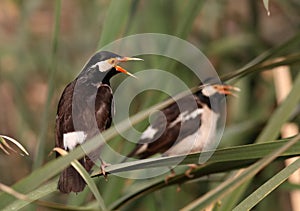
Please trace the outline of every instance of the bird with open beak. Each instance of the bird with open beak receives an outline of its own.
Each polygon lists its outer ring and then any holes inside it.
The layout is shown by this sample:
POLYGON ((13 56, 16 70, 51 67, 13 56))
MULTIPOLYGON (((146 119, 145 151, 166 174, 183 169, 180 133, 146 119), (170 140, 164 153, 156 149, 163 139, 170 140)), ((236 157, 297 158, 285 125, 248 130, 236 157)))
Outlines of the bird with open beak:
MULTIPOLYGON (((217 130, 217 124, 220 117, 222 99, 224 99, 226 95, 235 95, 233 91, 240 91, 237 87, 221 84, 210 84, 208 83, 200 86, 200 90, 193 94, 180 98, 175 102, 161 110, 160 114, 146 129, 142 134, 134 149, 127 155, 123 162, 132 157, 143 159, 150 157, 158 153, 162 154, 164 156, 184 155, 192 153, 201 152, 205 146, 215 141, 217 130)), ((189 165, 192 167, 185 174, 190 177, 190 172, 194 167, 196 165, 189 165)))
MULTIPOLYGON (((118 55, 107 51, 101 51, 92 56, 86 64, 76 79, 67 85, 62 94, 57 108, 56 125, 56 139, 55 146, 62 149, 69 151, 73 150, 76 146, 80 145, 110 127, 112 120, 113 110, 113 93, 109 82, 112 77, 119 73, 123 73, 136 77, 117 64, 129 61, 136 61, 143 60, 138 58, 124 57, 118 55)), ((58 183, 58 188, 62 193, 78 192, 82 191, 86 185, 85 182, 78 172, 71 166, 62 171, 58 183)), ((89 173, 94 165, 95 158, 99 156, 99 151, 99 147, 91 153, 78 160, 89 173)), ((105 164, 100 158, 102 163, 101 167, 104 168, 105 164)))

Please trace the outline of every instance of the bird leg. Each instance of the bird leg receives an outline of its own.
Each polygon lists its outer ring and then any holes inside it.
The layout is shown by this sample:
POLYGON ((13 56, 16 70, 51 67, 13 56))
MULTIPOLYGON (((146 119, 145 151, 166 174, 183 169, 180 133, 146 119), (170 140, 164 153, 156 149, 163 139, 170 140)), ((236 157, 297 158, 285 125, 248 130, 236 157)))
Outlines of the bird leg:
POLYGON ((103 160, 100 158, 101 164, 100 168, 103 175, 106 181, 107 181, 107 175, 105 169, 106 167, 112 165, 108 163, 107 163, 103 160))
POLYGON ((185 175, 189 178, 193 178, 194 176, 194 175, 190 173, 198 167, 200 166, 197 164, 188 164, 189 168, 185 173, 185 175))
POLYGON ((175 170, 170 168, 170 172, 172 172, 170 174, 166 176, 165 181, 166 184, 168 184, 169 180, 175 177, 176 175, 175 171, 173 171, 175 170))

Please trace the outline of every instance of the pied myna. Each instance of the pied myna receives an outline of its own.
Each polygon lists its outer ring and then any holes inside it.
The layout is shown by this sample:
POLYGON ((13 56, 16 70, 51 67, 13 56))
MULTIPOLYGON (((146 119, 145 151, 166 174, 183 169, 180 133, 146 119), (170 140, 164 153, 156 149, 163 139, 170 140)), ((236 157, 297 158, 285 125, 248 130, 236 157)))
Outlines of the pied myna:
POLYGON ((136 146, 131 153, 128 154, 125 160, 129 157, 136 157, 141 159, 149 157, 157 153, 160 153, 164 156, 181 155, 198 152, 202 150, 204 146, 213 142, 216 135, 217 125, 218 120, 220 117, 220 110, 219 106, 221 101, 225 95, 232 94, 232 91, 238 91, 238 88, 229 85, 213 84, 206 84, 197 92, 195 94, 186 96, 178 100, 162 110, 150 125, 142 134, 136 146))
MULTIPOLYGON (((113 95, 109 80, 116 74, 122 72, 132 76, 134 76, 119 66, 118 63, 134 60, 142 60, 137 58, 124 57, 107 51, 101 51, 92 56, 76 79, 67 85, 62 94, 58 104, 56 120, 56 139, 55 146, 63 149, 67 151, 71 151, 77 146, 88 140, 103 131, 110 127, 112 120, 113 95)), ((86 185, 85 182, 76 170, 72 166, 68 166, 61 174, 58 183, 58 188, 62 193, 78 192, 82 191, 86 185)), ((80 159, 79 161, 89 173, 94 164, 93 160, 90 156, 99 156, 99 149, 95 149, 96 153, 87 155, 80 159)))

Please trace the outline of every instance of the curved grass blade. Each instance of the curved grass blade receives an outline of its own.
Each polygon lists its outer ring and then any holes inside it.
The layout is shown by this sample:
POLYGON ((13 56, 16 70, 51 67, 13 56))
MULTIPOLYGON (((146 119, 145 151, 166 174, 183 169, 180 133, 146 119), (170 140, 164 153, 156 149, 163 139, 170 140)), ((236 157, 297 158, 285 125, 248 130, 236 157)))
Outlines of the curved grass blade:
MULTIPOLYGON (((10 152, 6 151, 5 147, 14 152, 17 152, 14 149, 9 146, 5 140, 5 139, 11 142, 17 146, 24 154, 25 152, 25 155, 29 155, 29 154, 25 148, 16 140, 10 137, 4 135, 0 135, 0 146, 4 145, 3 148, 4 152, 6 152, 6 154, 10 154, 8 153, 10 152)), ((23 155, 22 153, 21 155, 23 155)))
POLYGON ((83 206, 85 207, 74 206, 62 204, 46 201, 40 200, 41 198, 46 196, 56 191, 57 191, 57 179, 55 179, 55 180, 48 183, 49 184, 44 185, 37 189, 31 192, 26 195, 26 200, 22 200, 22 199, 17 200, 13 203, 6 207, 5 210, 19 210, 23 208, 32 203, 34 203, 40 206, 50 208, 57 210, 62 210, 83 211, 90 211, 95 210, 98 206, 99 208, 98 203, 95 203, 94 206, 83 206))
POLYGON ((295 137, 287 143, 278 149, 273 152, 269 154, 240 173, 238 176, 229 178, 228 180, 222 183, 217 187, 191 203, 183 208, 181 209, 184 210, 191 210, 196 208, 199 209, 203 209, 212 203, 216 202, 218 200, 223 197, 227 194, 230 193, 237 188, 242 184, 253 177, 255 175, 264 168, 271 162, 295 144, 300 140, 300 133, 299 135, 295 137))
POLYGON ((243 67, 239 69, 236 71, 230 73, 220 78, 224 81, 227 81, 231 79, 240 77, 243 75, 248 74, 250 68, 258 68, 256 67, 275 56, 280 55, 278 54, 284 51, 290 47, 297 46, 300 42, 300 32, 293 37, 287 41, 278 46, 275 47, 263 53, 254 59, 252 60, 243 67))
MULTIPOLYGON (((93 180, 91 179, 89 174, 85 169, 79 162, 78 160, 75 160, 71 162, 71 164, 81 176, 84 180, 94 195, 98 203, 98 204, 102 210, 107 210, 103 199, 99 192, 97 187, 93 180)), ((58 152, 60 155, 65 156, 68 154, 66 151, 60 148, 54 148, 54 151, 58 152)))
POLYGON ((234 211, 243 210, 249 210, 252 208, 267 196, 275 189, 280 185, 286 180, 287 180, 290 175, 300 168, 300 158, 297 159, 297 160, 282 170, 274 176, 261 186, 244 200, 233 209, 234 211))
MULTIPOLYGON (((299 86, 300 74, 298 74, 293 87, 290 93, 283 103, 277 108, 266 126, 261 133, 255 142, 260 143, 264 142, 268 140, 272 140, 272 137, 277 137, 280 131, 281 126, 285 123, 288 118, 290 117, 291 113, 296 106, 299 101, 299 93, 298 95, 299 86)), ((245 189, 243 191, 239 190, 240 194, 240 198, 243 194, 245 190, 246 191, 245 185, 243 189, 245 189)), ((228 197, 231 198, 230 194, 228 197)))
POLYGON ((289 55, 286 55, 283 59, 279 61, 275 59, 267 60, 265 62, 258 64, 252 65, 254 66, 249 66, 245 69, 242 71, 235 71, 227 75, 223 76, 220 77, 222 81, 229 81, 234 83, 236 80, 255 72, 267 70, 269 70, 273 68, 285 65, 291 65, 300 62, 300 55, 298 54, 293 54, 289 55))
MULTIPOLYGON (((223 149, 217 149, 209 159, 205 165, 213 163, 222 162, 244 161, 255 160, 264 157, 265 155, 286 144, 290 141, 288 139, 283 141, 274 141, 265 143, 253 144, 225 148, 223 149)), ((122 163, 108 166, 106 169, 106 173, 117 173, 127 171, 137 170, 141 169, 163 167, 176 165, 180 161, 179 165, 184 165, 193 163, 197 163, 200 155, 206 157, 204 156, 209 156, 213 153, 209 151, 208 152, 194 153, 194 154, 175 156, 155 158, 151 158, 129 162, 122 163)), ((297 156, 300 152, 300 143, 296 143, 293 148, 285 152, 282 156, 297 156)), ((94 177, 103 175, 100 173, 91 175, 94 177)))
POLYGON ((23 200, 28 200, 27 196, 14 190, 8 186, 1 183, 0 184, 0 190, 9 194, 13 196, 18 199, 23 200))
POLYGON ((129 16, 130 8, 130 3, 132 3, 128 1, 124 1, 112 0, 108 9, 104 23, 105 23, 102 30, 101 36, 99 40, 98 48, 100 48, 109 43, 117 39, 122 34, 122 30, 125 31, 124 26, 125 26, 129 16))
POLYGON ((256 141, 258 143, 267 140, 271 140, 276 138, 279 134, 282 126, 288 119, 296 107, 300 100, 300 96, 299 92, 300 88, 300 74, 298 74, 298 75, 294 82, 292 89, 289 94, 284 101, 276 110, 271 117, 268 122, 267 125, 260 134, 256 141))
MULTIPOLYGON (((211 156, 211 162, 216 164, 209 165, 193 172, 192 172, 195 176, 197 178, 208 174, 240 168, 248 165, 257 159, 262 157, 269 152, 279 147, 288 142, 288 140, 282 141, 270 142, 253 145, 233 147, 219 150, 218 149, 212 158, 211 156), (249 155, 241 160, 240 157, 243 157, 245 155, 249 155)), ((40 169, 35 171, 25 179, 15 184, 13 188, 17 190, 22 190, 22 192, 27 192, 32 190, 39 186, 43 182, 47 181, 47 180, 55 175, 56 168, 61 169, 60 172, 64 167, 65 163, 63 159, 67 158, 69 156, 65 156, 50 162, 40 169), (58 161, 59 165, 55 165, 58 161)), ((286 157, 289 157, 300 154, 300 143, 297 144, 282 155, 286 157)), ((173 180, 170 180, 169 185, 176 184, 184 182, 189 180, 184 174, 173 180)), ((3 205, 5 204, 14 203, 15 199, 13 199, 4 194, 0 194, 0 199, 3 205)), ((200 156, 196 154, 194 155, 189 155, 186 159, 185 163, 190 163, 198 161, 198 156, 200 156)), ((157 184, 153 187, 151 187, 150 192, 156 190, 161 186, 165 186, 165 183, 163 179, 160 179, 159 184, 157 184)), ((138 162, 145 163, 143 161, 136 161, 134 165, 136 169, 143 169, 146 168, 138 164, 138 162)), ((136 194, 132 194, 138 196, 142 195, 150 190, 144 189, 146 190, 141 190, 136 194)), ((170 161, 164 163, 165 167, 170 165, 170 161)), ((110 168, 118 167, 118 165, 112 165, 110 168)), ((51 185, 56 186, 56 181, 51 185)), ((39 198, 43 197, 45 195, 41 195, 39 198)), ((159 160, 155 162, 159 164, 159 160)), ((66 166, 70 165, 67 162, 66 166)), ((124 199, 126 202, 126 198, 121 198, 124 199)), ((74 156, 70 157, 73 158, 74 156)))
MULTIPOLYGON (((279 147, 287 143, 290 140, 286 140, 282 141, 277 141, 243 146, 233 147, 217 150, 214 155, 210 160, 211 164, 202 167, 194 172, 195 178, 214 173, 222 172, 247 166, 259 158, 279 147)), ((44 182, 52 177, 54 169, 62 167, 58 164, 57 168, 54 164, 59 161, 59 164, 63 165, 65 164, 60 161, 68 156, 64 156, 50 162, 40 169, 37 170, 25 179, 14 185, 14 188, 23 192, 28 192, 28 186, 33 186, 30 190, 34 189, 40 185, 40 182, 44 182)), ((139 197, 153 191, 166 186, 185 182, 191 179, 182 174, 171 180, 166 185, 163 178, 156 180, 150 185, 134 193, 127 195, 120 200, 119 203, 114 203, 115 205, 109 208, 115 208, 122 205, 122 204, 135 197, 139 197)), ((300 154, 300 143, 297 143, 294 147, 285 152, 282 156, 287 157, 295 156, 300 154)), ((198 154, 187 156, 185 163, 198 162, 198 154)), ((145 161, 136 161, 134 164, 136 169, 138 167, 142 169, 145 168, 137 163, 145 161)), ((7 196, 1 194, 0 200, 8 200, 7 196)), ((47 193, 48 189, 44 190, 42 187, 38 189, 40 193, 43 192, 47 193)), ((56 187, 57 180, 49 184, 49 186, 56 187)), ((170 165, 170 161, 168 161, 163 164, 166 166, 170 165)), ((42 194, 34 199, 39 199, 45 195, 42 194)), ((112 165, 110 168, 117 167, 121 165, 112 165)), ((10 200, 7 202, 17 203, 17 201, 10 200)), ((157 165, 159 165, 159 161, 156 161, 157 165)), ((51 191, 55 191, 56 188, 51 191)))
POLYGON ((55 191, 56 189, 57 184, 57 180, 54 180, 56 181, 45 185, 40 188, 37 189, 26 195, 25 194, 26 200, 22 199, 19 199, 10 204, 6 207, 5 206, 4 210, 18 210, 22 208, 35 201, 38 204, 38 200, 37 202, 36 200, 41 198, 55 191))
POLYGON ((47 98, 45 103, 44 110, 42 115, 41 126, 40 131, 38 137, 38 145, 36 148, 36 154, 33 166, 34 169, 41 166, 44 160, 45 145, 46 141, 45 140, 47 136, 47 131, 49 123, 49 116, 51 108, 51 101, 53 97, 55 85, 53 84, 55 83, 54 78, 57 68, 58 54, 57 54, 59 34, 60 28, 61 0, 56 0, 55 3, 55 7, 54 30, 53 34, 51 58, 49 69, 49 76, 48 85, 47 98))
MULTIPOLYGON (((194 176, 192 180, 207 175, 228 171, 241 168, 246 167, 253 163, 258 159, 262 158, 266 155, 283 146, 290 142, 292 140, 287 140, 285 141, 277 141, 260 144, 254 144, 243 146, 231 147, 224 149, 217 150, 207 163, 202 166, 198 169, 192 172, 194 176)), ((135 199, 145 195, 149 193, 160 189, 167 186, 176 184, 180 184, 191 180, 185 174, 181 174, 169 180, 168 184, 165 183, 164 178, 159 179, 152 182, 145 187, 141 187, 133 192, 126 195, 115 202, 108 207, 111 209, 117 209, 135 199)), ((280 156, 287 158, 291 156, 296 156, 300 151, 300 143, 296 142, 292 149, 290 148, 280 156)), ((197 162, 197 157, 191 158, 196 155, 188 155, 187 157, 181 164, 185 163, 186 164, 194 162, 197 162)), ((116 165, 121 166, 119 164, 111 166, 112 169, 116 165)), ((157 166, 161 165, 158 162, 156 165, 157 166)), ((129 162, 124 165, 131 163, 135 162, 129 162)), ((169 161, 166 165, 170 165, 169 161)), ((137 165, 135 169, 139 169, 137 165)), ((138 161, 134 163, 137 163, 141 161, 138 161)), ((148 165, 147 163, 144 165, 148 165)))

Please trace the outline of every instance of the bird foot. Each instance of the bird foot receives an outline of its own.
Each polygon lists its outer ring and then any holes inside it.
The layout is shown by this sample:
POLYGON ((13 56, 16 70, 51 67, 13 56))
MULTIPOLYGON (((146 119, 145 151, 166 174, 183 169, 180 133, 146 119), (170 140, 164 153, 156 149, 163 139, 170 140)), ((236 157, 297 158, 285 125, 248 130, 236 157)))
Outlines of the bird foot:
POLYGON ((169 181, 169 180, 175 177, 176 175, 175 171, 172 169, 169 171, 171 172, 167 177, 166 175, 165 182, 167 185, 169 181))
POLYGON ((196 164, 188 164, 189 168, 185 173, 185 177, 186 176, 189 178, 193 178, 194 176, 194 175, 190 173, 198 167, 200 166, 196 164))
POLYGON ((101 160, 101 167, 100 165, 101 172, 103 175, 106 181, 108 181, 107 176, 107 174, 105 170, 106 167, 111 165, 111 164, 104 162, 106 161, 101 160))
POLYGON ((181 187, 180 184, 178 184, 176 190, 177 193, 181 191, 181 187))

